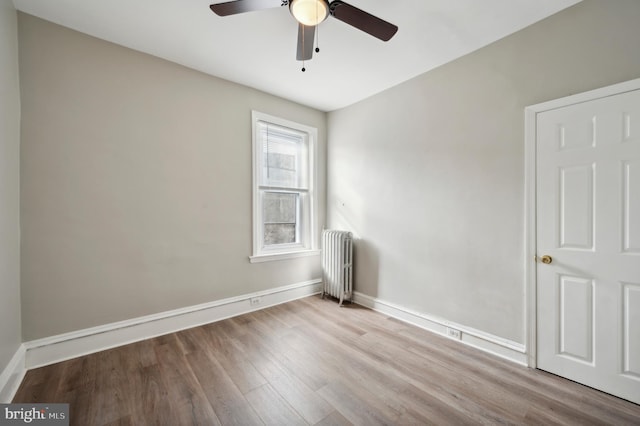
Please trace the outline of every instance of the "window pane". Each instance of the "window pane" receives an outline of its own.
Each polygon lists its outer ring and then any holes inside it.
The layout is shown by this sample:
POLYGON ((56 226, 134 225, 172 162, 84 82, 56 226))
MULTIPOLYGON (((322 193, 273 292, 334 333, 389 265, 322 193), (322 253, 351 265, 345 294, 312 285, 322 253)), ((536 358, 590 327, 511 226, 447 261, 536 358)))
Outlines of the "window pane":
POLYGON ((261 185, 291 188, 306 188, 308 171, 308 147, 304 135, 279 126, 263 123, 260 127, 260 132, 262 151, 262 168, 261 185))
POLYGON ((286 193, 265 191, 263 194, 263 213, 264 245, 296 243, 297 239, 297 222, 299 195, 294 193, 286 193))

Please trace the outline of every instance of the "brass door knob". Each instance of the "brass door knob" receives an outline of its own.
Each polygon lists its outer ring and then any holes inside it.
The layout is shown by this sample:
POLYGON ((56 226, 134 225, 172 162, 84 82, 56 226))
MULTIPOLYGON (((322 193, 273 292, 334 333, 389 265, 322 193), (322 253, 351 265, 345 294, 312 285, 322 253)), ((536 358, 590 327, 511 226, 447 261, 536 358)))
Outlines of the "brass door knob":
POLYGON ((551 256, 547 255, 543 255, 541 258, 541 262, 545 264, 551 264, 553 259, 552 258, 551 256))

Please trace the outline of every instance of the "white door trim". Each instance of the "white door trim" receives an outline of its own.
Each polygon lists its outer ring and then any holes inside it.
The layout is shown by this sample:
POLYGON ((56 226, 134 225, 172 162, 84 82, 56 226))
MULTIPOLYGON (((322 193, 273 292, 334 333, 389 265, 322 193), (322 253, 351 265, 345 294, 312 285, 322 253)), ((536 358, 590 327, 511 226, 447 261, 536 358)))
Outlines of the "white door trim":
POLYGON ((530 106, 525 108, 525 242, 525 262, 524 266, 525 278, 525 301, 526 347, 528 366, 532 368, 537 368, 537 302, 536 298, 537 290, 536 263, 533 261, 537 251, 536 242, 536 183, 537 179, 536 170, 536 123, 538 114, 547 111, 567 106, 615 95, 640 89, 640 78, 633 80, 530 106))

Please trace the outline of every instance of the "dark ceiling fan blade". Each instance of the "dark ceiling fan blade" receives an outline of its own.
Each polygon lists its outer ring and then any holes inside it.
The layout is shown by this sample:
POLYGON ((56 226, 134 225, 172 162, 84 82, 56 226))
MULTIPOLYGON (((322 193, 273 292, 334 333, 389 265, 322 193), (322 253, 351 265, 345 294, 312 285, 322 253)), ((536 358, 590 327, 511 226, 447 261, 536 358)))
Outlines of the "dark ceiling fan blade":
POLYGON ((387 41, 393 37, 399 28, 392 24, 374 16, 364 11, 339 0, 334 0, 330 5, 330 12, 332 16, 383 41, 387 41))
POLYGON ((311 60, 313 53, 313 48, 315 32, 315 26, 306 26, 302 24, 299 24, 298 32, 298 36, 297 53, 296 58, 298 61, 307 60, 311 60))
POLYGON ((282 0, 236 0, 222 3, 211 4, 210 9, 219 16, 225 16, 260 10, 278 7, 283 5, 282 0))

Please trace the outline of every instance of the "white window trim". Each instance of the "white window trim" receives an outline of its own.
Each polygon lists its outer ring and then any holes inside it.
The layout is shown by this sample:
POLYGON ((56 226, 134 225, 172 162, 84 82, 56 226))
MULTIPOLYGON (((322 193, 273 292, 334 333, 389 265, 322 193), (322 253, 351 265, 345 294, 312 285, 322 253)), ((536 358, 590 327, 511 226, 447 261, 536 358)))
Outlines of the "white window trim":
POLYGON ((317 168, 315 163, 317 156, 317 128, 305 125, 253 110, 252 115, 252 220, 253 226, 252 231, 253 241, 252 254, 249 258, 251 263, 290 259, 309 256, 320 255, 317 239, 317 204, 315 187, 317 180, 317 168), (258 128, 257 123, 262 121, 308 133, 309 169, 309 186, 307 191, 310 201, 309 210, 309 230, 308 234, 309 242, 308 247, 302 247, 298 244, 282 247, 278 249, 272 248, 265 250, 262 246, 262 231, 260 205, 259 176, 258 151, 258 128))

